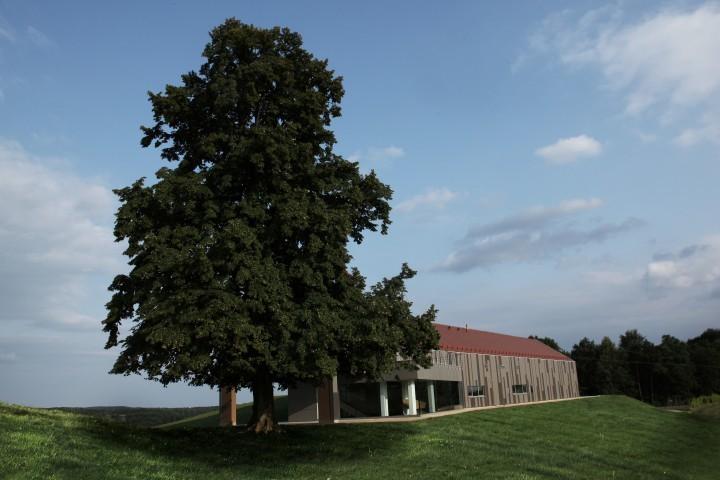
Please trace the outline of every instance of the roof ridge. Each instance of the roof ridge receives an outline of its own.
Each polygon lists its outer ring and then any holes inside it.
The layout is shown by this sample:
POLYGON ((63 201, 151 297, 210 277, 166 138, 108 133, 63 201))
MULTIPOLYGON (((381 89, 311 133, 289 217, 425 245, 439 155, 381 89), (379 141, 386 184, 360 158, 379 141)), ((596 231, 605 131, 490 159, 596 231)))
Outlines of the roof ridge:
POLYGON ((563 353, 536 339, 470 328, 434 322, 434 326, 440 335, 440 348, 450 351, 468 352, 491 355, 499 355, 571 361, 572 359, 563 353), (462 335, 466 333, 471 335, 462 335))
POLYGON ((459 326, 434 322, 435 326, 441 326, 445 327, 456 328, 460 330, 464 330, 468 332, 472 331, 475 332, 484 333, 503 336, 516 338, 526 340, 537 340, 526 337, 504 333, 490 331, 488 330, 480 330, 475 328, 459 326))

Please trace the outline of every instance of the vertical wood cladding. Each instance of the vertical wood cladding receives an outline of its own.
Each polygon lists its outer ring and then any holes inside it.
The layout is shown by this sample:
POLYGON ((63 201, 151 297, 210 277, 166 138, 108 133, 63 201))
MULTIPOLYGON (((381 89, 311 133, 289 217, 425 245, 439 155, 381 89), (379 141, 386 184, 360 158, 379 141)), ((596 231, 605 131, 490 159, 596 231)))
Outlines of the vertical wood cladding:
POLYGON ((460 365, 462 373, 465 407, 475 407, 521 403, 577 397, 579 393, 575 362, 560 360, 454 352, 438 352, 437 359, 451 365, 460 365), (467 386, 476 386, 483 387, 483 396, 468 396, 467 386), (517 392, 512 391, 514 385, 526 385, 526 387, 516 387, 517 392))

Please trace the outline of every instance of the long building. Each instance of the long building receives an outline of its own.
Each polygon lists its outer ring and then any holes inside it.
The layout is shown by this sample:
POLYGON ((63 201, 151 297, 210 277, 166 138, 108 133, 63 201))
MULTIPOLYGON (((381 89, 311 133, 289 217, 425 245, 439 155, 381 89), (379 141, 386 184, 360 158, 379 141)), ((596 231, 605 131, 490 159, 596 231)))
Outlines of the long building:
POLYGON ((288 390, 288 423, 332 423, 343 418, 388 417, 407 415, 420 415, 454 409, 525 403, 577 397, 579 393, 575 361, 537 340, 447 325, 435 324, 440 336, 440 348, 431 352, 432 364, 429 368, 410 370, 398 368, 377 381, 372 381, 335 377, 318 387, 310 384, 301 384, 288 390))

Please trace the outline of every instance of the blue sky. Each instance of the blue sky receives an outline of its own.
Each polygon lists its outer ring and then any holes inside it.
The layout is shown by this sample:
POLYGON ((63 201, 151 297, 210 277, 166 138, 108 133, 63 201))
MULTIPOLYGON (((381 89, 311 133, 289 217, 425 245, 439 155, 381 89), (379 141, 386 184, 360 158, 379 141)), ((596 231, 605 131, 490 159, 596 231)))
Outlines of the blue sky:
POLYGON ((390 235, 373 235, 353 251, 355 263, 372 282, 397 273, 404 260, 420 272, 408 288, 418 310, 436 304, 441 322, 520 335, 552 335, 567 349, 582 337, 616 336, 633 327, 656 342, 664 332, 685 339, 720 324, 720 227, 717 214, 720 171, 720 4, 696 2, 534 2, 506 5, 501 2, 358 2, 354 4, 282 2, 35 2, 0 0, 0 400, 33 405, 202 405, 216 402, 215 391, 178 385, 166 388, 139 378, 107 375, 116 352, 103 350, 105 338, 100 330, 110 279, 127 268, 111 233, 116 202, 110 190, 154 173, 162 164, 156 151, 140 149, 140 125, 152 121, 146 93, 178 81, 181 73, 198 68, 209 29, 231 16, 261 26, 283 25, 302 33, 306 47, 344 77, 343 116, 334 123, 338 152, 377 172, 395 191, 390 235))

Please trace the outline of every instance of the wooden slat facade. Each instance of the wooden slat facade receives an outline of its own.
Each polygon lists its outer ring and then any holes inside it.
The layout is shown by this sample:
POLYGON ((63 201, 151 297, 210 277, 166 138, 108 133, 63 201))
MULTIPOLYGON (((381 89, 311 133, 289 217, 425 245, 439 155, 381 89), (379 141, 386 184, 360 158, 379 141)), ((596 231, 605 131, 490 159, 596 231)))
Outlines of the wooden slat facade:
MULTIPOLYGON (((578 397, 579 392, 575 362, 558 352, 533 345, 510 352, 504 347, 521 346, 530 340, 518 337, 513 337, 502 345, 498 344, 498 350, 504 350, 496 353, 475 353, 471 351, 455 351, 447 347, 431 352, 433 367, 416 370, 399 369, 387 374, 381 382, 402 382, 404 389, 407 384, 421 385, 429 389, 429 385, 437 386, 451 382, 458 383, 456 408, 468 408, 537 402, 578 397), (502 353, 517 353, 517 355, 506 355, 502 353), (518 391, 513 391, 513 386, 518 386, 518 391)), ((289 389, 289 422, 312 422, 331 423, 341 418, 341 401, 337 378, 335 376, 321 396, 321 390, 307 383, 289 389), (318 401, 327 397, 326 405, 318 401)), ((387 386, 384 398, 381 392, 376 400, 382 412, 382 401, 387 405, 387 386)), ((478 347, 467 341, 465 346, 455 347, 468 350, 478 347)), ((468 330, 450 326, 460 333, 468 330)), ((368 380, 355 380, 361 384, 368 380)))
POLYGON ((574 361, 552 360, 548 359, 458 352, 437 351, 433 353, 433 361, 438 363, 459 366, 462 372, 465 407, 476 407, 524 403, 556 399, 571 398, 579 396, 576 367, 574 361), (482 396, 468 396, 468 386, 482 386, 484 391, 482 396), (513 393, 513 385, 527 385, 527 393, 513 393))

